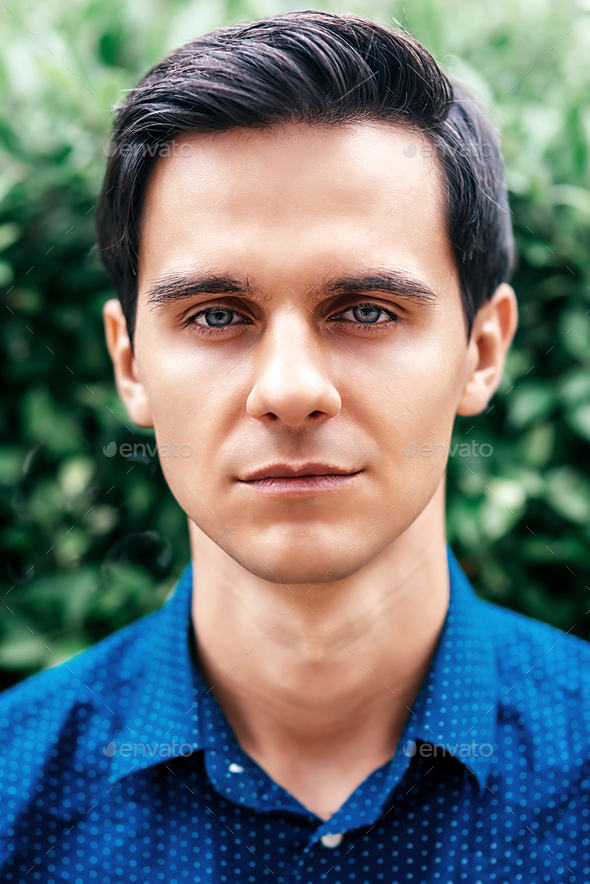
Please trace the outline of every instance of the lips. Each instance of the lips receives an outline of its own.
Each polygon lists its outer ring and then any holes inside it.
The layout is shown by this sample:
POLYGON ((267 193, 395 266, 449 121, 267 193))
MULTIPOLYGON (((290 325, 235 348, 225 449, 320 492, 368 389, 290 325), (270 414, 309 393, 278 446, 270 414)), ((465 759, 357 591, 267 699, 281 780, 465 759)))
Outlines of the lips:
POLYGON ((309 497, 324 492, 335 491, 355 481, 363 470, 353 470, 325 463, 307 463, 299 466, 284 464, 273 464, 252 472, 239 481, 241 485, 256 492, 277 497, 309 497))
POLYGON ((354 475, 360 471, 343 468, 323 463, 307 463, 299 466, 295 466, 286 464, 276 464, 265 467, 255 471, 249 474, 239 481, 250 482, 265 479, 281 478, 286 479, 293 479, 302 477, 317 476, 341 476, 354 475))

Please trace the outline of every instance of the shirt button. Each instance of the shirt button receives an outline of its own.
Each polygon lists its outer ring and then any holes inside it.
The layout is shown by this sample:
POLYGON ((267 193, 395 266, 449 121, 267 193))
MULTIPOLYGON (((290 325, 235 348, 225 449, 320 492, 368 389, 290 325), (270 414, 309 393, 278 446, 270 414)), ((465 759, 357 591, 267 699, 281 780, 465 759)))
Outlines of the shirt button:
POLYGON ((325 835, 320 838, 320 840, 325 847, 332 848, 339 846, 342 841, 343 837, 343 833, 331 833, 325 835))
POLYGON ((245 769, 241 766, 235 763, 231 763, 228 768, 229 772, 234 773, 243 773, 245 769))

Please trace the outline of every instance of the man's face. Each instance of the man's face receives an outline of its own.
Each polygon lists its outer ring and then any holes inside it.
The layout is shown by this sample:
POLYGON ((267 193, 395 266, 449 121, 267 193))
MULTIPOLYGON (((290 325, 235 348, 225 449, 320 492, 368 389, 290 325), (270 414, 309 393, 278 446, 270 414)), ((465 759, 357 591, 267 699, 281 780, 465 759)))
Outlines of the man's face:
POLYGON ((163 472, 175 497, 193 522, 252 574, 280 583, 321 583, 352 575, 400 536, 426 507, 443 479, 446 462, 440 446, 435 457, 407 456, 409 445, 448 443, 468 372, 466 329, 455 262, 445 229, 441 180, 432 160, 408 147, 420 137, 387 123, 324 128, 297 125, 264 132, 233 131, 214 136, 184 136, 176 141, 176 157, 159 159, 153 171, 143 209, 139 257, 135 368, 146 402, 131 415, 138 423, 153 424, 161 456, 163 472), (304 470, 317 478, 283 475, 304 470), (203 279, 224 277, 214 287, 203 279))

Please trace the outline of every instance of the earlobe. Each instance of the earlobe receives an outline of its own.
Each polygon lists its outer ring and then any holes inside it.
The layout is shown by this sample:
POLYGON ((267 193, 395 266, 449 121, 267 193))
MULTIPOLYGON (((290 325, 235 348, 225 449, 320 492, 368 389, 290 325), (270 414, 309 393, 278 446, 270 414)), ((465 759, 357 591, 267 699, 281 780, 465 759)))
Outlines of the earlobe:
POLYGON ((483 411, 492 397, 501 381, 507 354, 516 330, 518 319, 518 310, 516 296, 511 286, 503 282, 496 290, 491 298, 480 309, 475 318, 468 347, 466 378, 456 413, 463 416, 474 415, 483 411))
POLYGON ((153 423, 149 401, 145 389, 138 376, 136 363, 128 333, 126 320, 119 300, 113 299, 106 302, 103 308, 103 314, 107 347, 113 363, 115 376, 118 392, 125 405, 130 418, 135 424, 144 427, 152 427, 153 423))

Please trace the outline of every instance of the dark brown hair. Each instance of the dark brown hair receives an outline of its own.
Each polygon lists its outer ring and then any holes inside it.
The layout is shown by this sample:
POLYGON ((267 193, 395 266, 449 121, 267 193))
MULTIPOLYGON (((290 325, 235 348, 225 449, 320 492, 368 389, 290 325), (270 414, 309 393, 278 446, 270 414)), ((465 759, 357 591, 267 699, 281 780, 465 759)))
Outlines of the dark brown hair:
POLYGON ((427 138, 442 169, 446 190, 446 226, 456 259, 468 335, 478 309, 510 275, 513 262, 513 238, 504 177, 504 166, 495 129, 463 86, 450 81, 423 46, 402 30, 394 30, 356 16, 315 11, 301 11, 222 28, 188 42, 153 67, 129 94, 116 113, 106 173, 97 209, 97 246, 123 307, 131 337, 134 331, 137 295, 138 231, 142 202, 150 169, 161 149, 179 134, 220 132, 238 128, 251 129, 296 122, 323 125, 368 121, 385 121, 415 129, 427 138))

